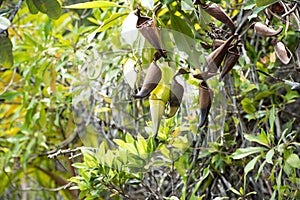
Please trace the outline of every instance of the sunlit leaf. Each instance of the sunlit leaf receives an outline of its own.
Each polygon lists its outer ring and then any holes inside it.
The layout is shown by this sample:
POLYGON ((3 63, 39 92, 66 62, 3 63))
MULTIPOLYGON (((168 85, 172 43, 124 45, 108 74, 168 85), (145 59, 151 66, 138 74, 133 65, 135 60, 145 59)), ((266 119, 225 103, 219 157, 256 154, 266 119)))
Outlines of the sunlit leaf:
POLYGON ((115 7, 127 7, 125 6, 119 5, 113 2, 107 1, 91 1, 93 2, 88 2, 75 4, 66 6, 64 6, 64 8, 77 9, 85 9, 98 8, 115 7))
POLYGON ((101 32, 108 29, 109 28, 114 26, 118 24, 118 23, 122 23, 123 19, 129 14, 126 12, 124 13, 115 13, 111 15, 108 19, 104 20, 103 24, 97 29, 97 32, 101 32), (123 18, 120 17, 125 17, 123 18), (120 18, 122 19, 119 19, 120 18))
POLYGON ((233 159, 241 159, 246 157, 252 154, 258 153, 262 151, 266 151, 267 149, 263 147, 248 147, 246 148, 240 148, 236 150, 237 151, 233 153, 232 156, 233 159))
POLYGON ((259 155, 255 157, 249 162, 248 162, 244 169, 244 177, 246 177, 249 172, 253 170, 258 161, 261 157, 261 155, 259 155))
POLYGON ((265 146, 268 147, 270 146, 270 142, 265 132, 263 130, 259 135, 255 136, 256 135, 244 134, 244 137, 248 140, 252 142, 256 142, 265 146))
POLYGON ((275 152, 273 148, 269 150, 266 155, 266 162, 270 164, 273 164, 273 160, 272 159, 274 155, 275 152))
POLYGON ((291 154, 286 160, 287 163, 294 168, 300 169, 300 160, 298 155, 296 154, 291 154))
POLYGON ((11 25, 11 23, 7 18, 0 16, 0 29, 5 30, 11 25))

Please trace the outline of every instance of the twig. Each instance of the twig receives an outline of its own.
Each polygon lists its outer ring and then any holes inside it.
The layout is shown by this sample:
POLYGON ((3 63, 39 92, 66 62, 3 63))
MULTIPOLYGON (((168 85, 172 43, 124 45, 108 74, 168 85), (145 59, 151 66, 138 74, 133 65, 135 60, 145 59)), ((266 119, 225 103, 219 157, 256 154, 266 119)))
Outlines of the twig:
POLYGON ((27 188, 19 189, 17 190, 24 191, 43 191, 56 192, 62 190, 64 190, 70 187, 72 187, 70 186, 74 183, 70 182, 66 184, 56 188, 48 188, 44 187, 34 188, 29 188, 31 187, 27 188))
POLYGON ((288 85, 292 87, 291 88, 292 90, 299 89, 300 89, 300 83, 292 81, 290 81, 283 79, 278 78, 271 75, 267 73, 260 70, 255 70, 263 74, 276 80, 279 81, 283 82, 288 85))
MULTIPOLYGON (((12 22, 15 16, 20 8, 23 1, 24 0, 19 0, 11 14, 8 19, 11 23, 12 22)), ((4 32, 5 31, 7 30, 0 30, 0 34, 4 32)))
POLYGON ((297 8, 297 4, 295 4, 293 8, 289 10, 281 16, 284 17, 292 13, 292 11, 293 13, 296 8, 297 8))
POLYGON ((16 67, 13 72, 13 74, 9 83, 4 89, 1 93, 0 91, 0 96, 6 92, 7 92, 7 91, 13 83, 14 82, 14 78, 16 73, 16 67))
POLYGON ((9 17, 10 18, 8 18, 10 22, 12 22, 15 16, 20 8, 23 1, 24 0, 19 0, 12 13, 9 17))
MULTIPOLYGON (((68 154, 71 153, 71 154, 74 152, 81 151, 82 149, 91 150, 95 150, 95 148, 87 147, 78 147, 74 149, 69 148, 64 150, 63 149, 59 149, 54 153, 50 153, 48 156, 48 158, 52 159, 60 155, 68 154)), ((78 156, 80 154, 77 154, 75 155, 74 156, 72 155, 68 158, 73 158, 78 156)))

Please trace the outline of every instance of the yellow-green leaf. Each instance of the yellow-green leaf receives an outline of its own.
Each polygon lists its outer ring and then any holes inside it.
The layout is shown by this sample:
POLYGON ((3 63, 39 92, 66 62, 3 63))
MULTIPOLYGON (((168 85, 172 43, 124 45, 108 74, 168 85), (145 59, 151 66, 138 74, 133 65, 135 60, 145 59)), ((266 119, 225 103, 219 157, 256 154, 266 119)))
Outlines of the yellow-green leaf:
POLYGON ((122 21, 123 21, 125 17, 123 18, 120 17, 126 16, 129 14, 126 12, 124 13, 115 13, 111 15, 108 19, 104 20, 103 24, 97 29, 99 33, 100 32, 101 32, 105 30, 106 30, 111 27, 117 25, 117 23, 122 23, 122 21), (120 20, 118 19, 121 18, 120 20))
POLYGON ((115 7, 127 7, 125 6, 119 5, 113 2, 107 1, 94 1, 92 2, 88 2, 75 4, 67 6, 64 6, 64 8, 75 9, 85 9, 98 8, 115 7))
POLYGON ((255 142, 268 147, 270 146, 270 142, 265 132, 262 130, 260 134, 256 136, 248 134, 244 134, 245 139, 249 140, 247 141, 255 142))
POLYGON ((243 108, 246 113, 250 114, 255 112, 256 110, 256 108, 254 106, 252 101, 248 98, 244 98, 241 102, 243 108))

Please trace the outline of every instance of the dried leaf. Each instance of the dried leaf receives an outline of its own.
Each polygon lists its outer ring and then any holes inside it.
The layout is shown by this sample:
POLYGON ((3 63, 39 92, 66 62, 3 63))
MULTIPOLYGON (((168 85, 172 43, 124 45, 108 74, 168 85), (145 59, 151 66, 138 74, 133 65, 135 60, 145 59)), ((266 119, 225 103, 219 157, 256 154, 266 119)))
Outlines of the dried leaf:
POLYGON ((277 41, 275 44, 274 49, 277 56, 281 61, 283 64, 287 64, 291 61, 292 57, 292 53, 290 51, 281 41, 277 41))
POLYGON ((224 79, 223 78, 233 67, 237 62, 239 58, 240 54, 239 49, 238 51, 237 45, 233 45, 235 46, 230 47, 224 63, 224 67, 223 67, 220 75, 220 79, 224 79))
POLYGON ((276 30, 275 30, 271 28, 266 25, 259 22, 257 22, 256 24, 255 22, 254 29, 256 34, 261 36, 268 37, 275 36, 279 34, 283 29, 283 27, 281 26, 276 30))
POLYGON ((295 50, 295 53, 297 61, 296 60, 297 64, 296 63, 297 67, 296 65, 295 68, 297 71, 300 71, 300 42, 299 40, 298 45, 295 50))
POLYGON ((166 52, 162 47, 162 43, 157 29, 152 18, 146 16, 142 16, 140 15, 140 11, 141 10, 137 9, 136 14, 138 17, 137 24, 136 22, 136 27, 151 45, 153 45, 156 50, 160 53, 162 57, 166 58, 167 56, 166 52))
POLYGON ((194 78, 201 80, 206 80, 218 74, 214 72, 215 73, 211 72, 204 72, 197 74, 193 75, 194 78))
POLYGON ((212 48, 212 46, 204 42, 200 42, 201 47, 207 50, 212 48))
POLYGON ((212 44, 212 49, 215 50, 216 49, 225 43, 226 41, 219 39, 215 39, 212 44))
POLYGON ((231 34, 234 34, 236 29, 236 28, 233 22, 229 16, 224 12, 224 10, 215 3, 214 3, 210 5, 201 5, 205 12, 206 12, 213 17, 218 20, 222 22, 231 29, 231 34))
POLYGON ((147 71, 146 76, 143 83, 141 90, 136 94, 131 95, 135 98, 143 98, 149 95, 152 91, 157 86, 161 79, 162 75, 162 73, 160 69, 156 64, 154 61, 150 64, 150 65, 147 71))
POLYGON ((207 120, 208 114, 210 109, 213 96, 213 93, 211 89, 210 89, 205 81, 202 81, 199 85, 199 102, 200 108, 199 123, 198 128, 200 128, 204 125, 207 120))
POLYGON ((210 54, 206 57, 206 60, 209 72, 215 73, 216 71, 217 73, 218 68, 221 64, 233 39, 237 37, 237 35, 233 35, 228 39, 227 39, 225 43, 220 46, 216 49, 210 54))
POLYGON ((166 114, 166 118, 168 118, 173 117, 176 113, 181 104, 184 91, 184 89, 182 85, 176 80, 176 77, 180 75, 190 73, 182 68, 180 68, 173 77, 172 79, 170 89, 171 87, 171 92, 169 101, 170 109, 169 113, 166 114))

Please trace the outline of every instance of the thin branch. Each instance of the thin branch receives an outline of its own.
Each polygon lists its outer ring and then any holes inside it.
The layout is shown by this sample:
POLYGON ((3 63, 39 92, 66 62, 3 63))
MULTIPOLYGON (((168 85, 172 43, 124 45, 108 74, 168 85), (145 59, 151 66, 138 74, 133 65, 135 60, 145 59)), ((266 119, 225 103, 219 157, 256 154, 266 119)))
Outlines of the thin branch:
POLYGON ((23 1, 24 0, 19 0, 12 13, 11 14, 8 19, 11 21, 9 22, 12 22, 15 16, 20 8, 23 1))
POLYGON ((296 82, 283 79, 278 78, 271 75, 267 73, 260 70, 256 70, 259 72, 278 81, 283 82, 287 85, 291 86, 292 91, 293 90, 298 89, 300 89, 300 83, 296 82))
POLYGON ((4 94, 6 92, 7 92, 11 85, 13 84, 15 75, 16 73, 16 67, 13 72, 13 74, 9 83, 4 89, 1 93, 0 91, 0 96, 4 94))
POLYGON ((41 190, 46 191, 53 192, 57 192, 61 190, 64 190, 72 186, 72 184, 74 183, 70 182, 66 184, 56 188, 48 188, 44 187, 32 188, 29 187, 29 188, 18 189, 18 190, 23 191, 43 191, 41 190))
POLYGON ((80 154, 77 154, 73 155, 74 152, 81 151, 82 149, 89 150, 95 150, 95 148, 87 147, 78 147, 74 149, 69 148, 64 150, 63 149, 59 149, 54 153, 50 152, 52 153, 49 153, 48 158, 52 159, 59 156, 60 155, 71 154, 70 158, 73 158, 78 156, 80 154))
MULTIPOLYGON (((20 8, 23 1, 24 0, 19 0, 11 14, 8 19, 11 23, 12 22, 15 16, 20 8)), ((5 31, 7 30, 0 30, 0 34, 4 32, 5 31)))

